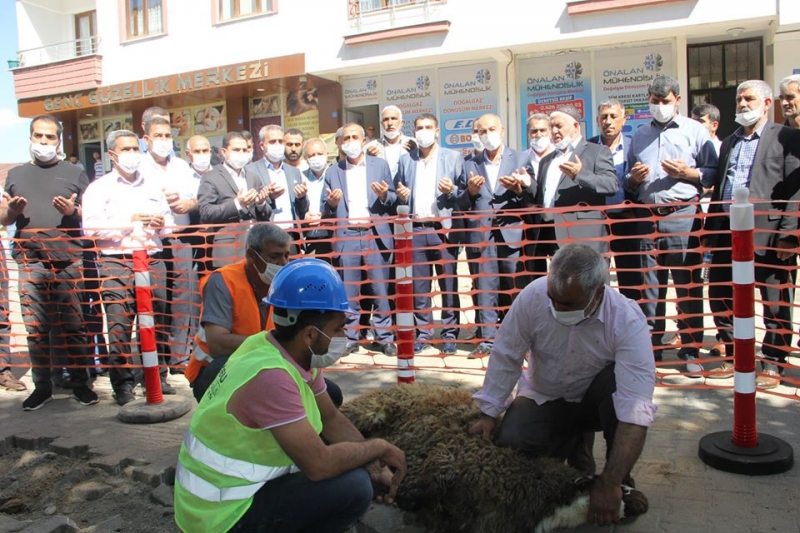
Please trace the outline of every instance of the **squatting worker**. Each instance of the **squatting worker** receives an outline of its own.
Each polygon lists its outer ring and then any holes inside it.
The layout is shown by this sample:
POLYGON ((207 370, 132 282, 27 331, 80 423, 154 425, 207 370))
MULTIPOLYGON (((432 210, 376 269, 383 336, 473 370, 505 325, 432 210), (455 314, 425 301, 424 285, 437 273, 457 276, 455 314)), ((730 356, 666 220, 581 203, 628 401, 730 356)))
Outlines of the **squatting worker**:
MULTIPOLYGON (((646 319, 638 306, 608 285, 607 262, 597 252, 583 244, 570 244, 560 249, 553 257, 548 275, 533 282, 520 293, 502 323, 494 344, 483 387, 474 397, 484 416, 469 430, 488 438, 514 387, 519 383, 517 394, 499 426, 498 443, 535 456, 551 456, 567 460, 573 466, 594 475, 594 461, 587 449, 576 445, 585 443, 584 432, 602 431, 607 445, 607 460, 603 471, 591 487, 588 521, 601 525, 618 521, 623 482, 633 488, 630 473, 642 450, 648 427, 652 424, 656 408, 652 401, 655 382, 655 367, 646 319), (527 353, 528 366, 523 375, 522 368, 527 353)), ((646 497, 634 489, 627 496, 646 507, 646 497)))
POLYGON ((343 532, 368 510, 373 494, 371 479, 388 487, 388 502, 392 501, 407 469, 404 452, 382 439, 365 440, 351 422, 335 408, 325 388, 321 369, 337 361, 344 353, 347 342, 345 335, 346 314, 352 313, 341 278, 331 265, 311 257, 290 262, 275 276, 266 302, 273 307, 275 329, 248 337, 220 372, 195 412, 180 451, 175 483, 175 515, 178 526, 185 532, 198 533, 304 531, 323 532, 343 532))

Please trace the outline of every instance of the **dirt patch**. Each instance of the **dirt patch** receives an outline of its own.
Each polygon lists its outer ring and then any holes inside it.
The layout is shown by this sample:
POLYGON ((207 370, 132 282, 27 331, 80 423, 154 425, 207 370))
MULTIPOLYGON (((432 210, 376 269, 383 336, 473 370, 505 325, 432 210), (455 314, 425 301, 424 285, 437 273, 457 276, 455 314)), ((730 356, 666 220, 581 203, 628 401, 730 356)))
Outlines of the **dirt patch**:
POLYGON ((45 451, 29 451, 13 449, 0 456, 0 519, 3 515, 18 521, 42 521, 58 515, 69 517, 79 528, 86 529, 105 522, 108 529, 126 532, 157 533, 173 533, 179 531, 174 522, 174 512, 172 506, 165 506, 164 495, 172 488, 163 486, 155 489, 148 485, 135 481, 127 475, 111 475, 101 469, 90 466, 87 459, 75 459, 45 451))

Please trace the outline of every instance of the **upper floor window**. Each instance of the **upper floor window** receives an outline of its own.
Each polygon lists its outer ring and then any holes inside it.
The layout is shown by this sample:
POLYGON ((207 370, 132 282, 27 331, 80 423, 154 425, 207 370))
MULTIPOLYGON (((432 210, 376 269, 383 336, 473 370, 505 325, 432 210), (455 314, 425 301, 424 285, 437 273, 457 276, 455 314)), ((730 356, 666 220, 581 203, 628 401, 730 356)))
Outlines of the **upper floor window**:
POLYGON ((128 37, 133 38, 159 35, 165 32, 164 9, 165 0, 126 0, 127 23, 128 37))
POLYGON ((348 9, 350 18, 354 18, 368 13, 399 7, 410 5, 442 2, 445 0, 348 0, 348 9))
POLYGON ((219 21, 221 22, 233 19, 250 16, 271 13, 276 11, 277 0, 218 0, 219 4, 219 21))

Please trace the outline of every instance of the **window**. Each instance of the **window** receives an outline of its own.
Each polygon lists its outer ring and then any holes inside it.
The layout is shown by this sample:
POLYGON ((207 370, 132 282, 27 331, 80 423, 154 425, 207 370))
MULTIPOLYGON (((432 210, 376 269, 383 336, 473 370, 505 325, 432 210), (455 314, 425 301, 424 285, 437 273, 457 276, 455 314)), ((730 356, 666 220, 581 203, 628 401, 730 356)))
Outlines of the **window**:
POLYGON ((219 21, 225 21, 233 19, 263 14, 271 13, 275 11, 276 0, 219 0, 219 21))
POLYGON ((373 12, 416 4, 422 4, 443 2, 445 0, 348 0, 348 10, 350 18, 355 18, 361 15, 373 12))
POLYGON ((126 0, 127 25, 128 37, 133 38, 164 34, 164 5, 167 0, 126 0))
POLYGON ((81 13, 74 15, 75 29, 75 48, 76 56, 80 56, 97 53, 95 36, 96 20, 96 11, 92 11, 81 13))

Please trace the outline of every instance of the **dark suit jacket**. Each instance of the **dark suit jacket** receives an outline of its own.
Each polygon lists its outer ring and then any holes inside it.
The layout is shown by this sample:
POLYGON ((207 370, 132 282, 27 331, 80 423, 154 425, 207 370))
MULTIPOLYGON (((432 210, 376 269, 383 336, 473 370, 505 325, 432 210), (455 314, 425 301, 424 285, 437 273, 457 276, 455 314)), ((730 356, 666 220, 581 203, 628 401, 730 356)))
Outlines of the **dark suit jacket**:
MULTIPOLYGON (((637 197, 638 195, 624 189, 625 176, 630 170, 628 158, 630 146, 630 138, 622 135, 623 159, 621 169, 617 170, 618 192, 623 190, 624 196, 624 201, 634 203, 638 201, 637 197)), ((600 136, 589 138, 587 142, 605 147, 600 136)), ((613 195, 605 197, 607 205, 615 205, 622 202, 617 202, 613 200, 613 195)), ((612 164, 613 162, 613 152, 612 154, 612 164)))
MULTIPOLYGON (((581 162, 581 170, 574 180, 561 173, 554 199, 554 207, 559 208, 578 206, 605 206, 607 197, 616 193, 619 187, 611 152, 604 146, 588 143, 585 139, 581 139, 575 148, 569 160, 574 162, 577 156, 581 162)), ((601 253, 609 251, 607 241, 593 240, 608 236, 608 231, 604 221, 606 217, 602 210, 577 210, 554 213, 556 238, 559 243, 566 243, 569 239, 580 241, 601 253)), ((550 165, 559 154, 557 149, 542 159, 539 168, 539 178, 536 183, 535 204, 543 207, 545 186, 550 165)))
MULTIPOLYGON (((777 239, 785 239, 797 246, 798 214, 798 201, 800 201, 800 131, 769 122, 764 128, 756 152, 750 176, 749 191, 756 210, 754 240, 757 254, 762 255, 766 253, 766 248, 775 247, 777 239)), ((722 205, 713 203, 720 201, 728 178, 727 173, 731 152, 737 137, 733 134, 723 140, 720 150, 719 165, 713 189, 709 215, 723 212, 722 205)), ((705 231, 717 231, 728 228, 728 217, 710 216, 706 218, 705 231)))
MULTIPOLYGON (((288 192, 291 203, 292 213, 292 219, 296 221, 304 219, 309 207, 309 201, 307 197, 297 198, 294 192, 294 186, 302 183, 302 174, 300 170, 283 162, 282 166, 288 186, 288 192)), ((267 160, 263 158, 248 164, 245 168, 245 172, 256 176, 264 186, 270 186, 271 180, 267 167, 267 160)), ((276 204, 274 200, 269 200, 273 215, 276 209, 276 204)))
MULTIPOLYGON (((459 187, 466 183, 464 176, 464 161, 460 152, 439 146, 437 150, 437 170, 436 175, 437 183, 442 178, 449 178, 454 184, 454 191, 447 195, 440 193, 437 187, 436 196, 436 205, 438 212, 433 215, 440 218, 442 227, 450 235, 457 238, 463 238, 463 232, 455 231, 450 234, 449 230, 458 230, 463 228, 463 220, 459 218, 451 218, 452 212, 456 205, 456 201, 459 191, 459 187)), ((412 193, 407 202, 397 201, 397 205, 408 205, 414 207, 414 198, 413 194, 417 165, 420 159, 419 149, 415 149, 407 154, 401 155, 398 167, 398 172, 394 180, 395 190, 399 182, 411 189, 412 193)), ((457 242, 450 238, 450 242, 457 242)))
POLYGON ((465 219, 464 224, 467 229, 465 243, 470 244, 481 244, 489 241, 494 227, 503 231, 505 242, 518 242, 522 240, 523 227, 513 228, 507 226, 518 225, 524 221, 524 213, 514 214, 512 210, 522 210, 532 206, 532 197, 523 190, 523 195, 519 196, 499 184, 499 177, 508 176, 521 168, 525 169, 531 177, 531 182, 535 184, 535 177, 528 154, 504 146, 499 167, 497 187, 491 191, 485 161, 485 152, 480 154, 465 162, 463 183, 459 185, 459 192, 456 202, 458 211, 467 214, 477 214, 481 216, 465 219), (474 198, 470 196, 466 183, 471 173, 485 177, 485 183, 474 198))
MULTIPOLYGON (((198 203, 201 223, 235 226, 244 221, 268 221, 272 212, 268 202, 263 206, 252 205, 240 211, 236 207, 234 201, 239 190, 224 164, 216 166, 202 177, 200 183, 198 191, 198 203)), ((226 234, 222 227, 217 227, 212 252, 215 266, 220 266, 229 262, 241 260, 244 256, 244 245, 246 234, 243 228, 230 228, 226 234)), ((243 172, 248 188, 253 189, 259 189, 263 186, 256 176, 249 176, 243 172)))
MULTIPOLYGON (((373 217, 387 217, 393 214, 392 209, 396 201, 396 196, 393 182, 388 165, 385 160, 365 154, 366 162, 367 190, 368 210, 373 217), (371 183, 378 183, 384 180, 389 186, 386 201, 382 203, 371 187, 371 183)), ((333 244, 335 251, 339 253, 344 252, 345 238, 345 231, 348 226, 349 212, 346 173, 346 158, 336 164, 329 167, 325 174, 325 188, 333 191, 339 188, 342 192, 342 198, 337 207, 333 208, 325 201, 321 217, 340 219, 336 224, 335 229, 336 239, 333 244)), ((386 255, 390 256, 393 250, 393 231, 388 219, 384 220, 373 220, 372 231, 377 237, 376 241, 378 246, 386 255)))

